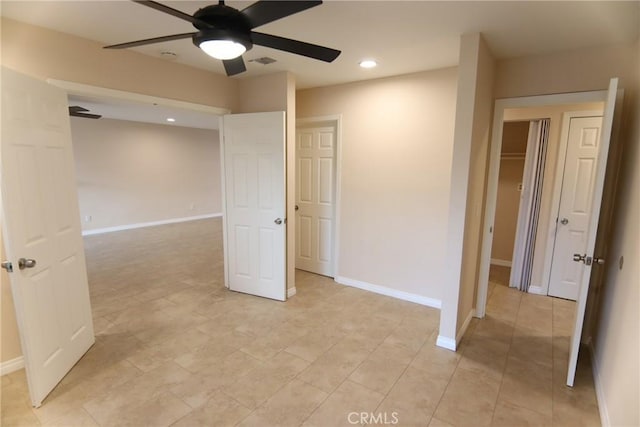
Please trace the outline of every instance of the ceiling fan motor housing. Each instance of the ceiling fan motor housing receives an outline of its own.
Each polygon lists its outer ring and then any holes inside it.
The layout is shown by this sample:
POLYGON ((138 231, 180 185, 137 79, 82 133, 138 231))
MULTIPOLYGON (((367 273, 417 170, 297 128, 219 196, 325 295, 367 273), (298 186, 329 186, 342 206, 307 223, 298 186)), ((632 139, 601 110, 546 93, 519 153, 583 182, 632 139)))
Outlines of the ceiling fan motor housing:
POLYGON ((193 16, 198 20, 193 25, 199 30, 192 38, 194 44, 198 46, 203 42, 209 40, 232 40, 241 44, 245 47, 247 51, 251 49, 253 45, 251 38, 251 25, 248 19, 238 10, 223 4, 217 4, 202 8, 195 12, 193 16))

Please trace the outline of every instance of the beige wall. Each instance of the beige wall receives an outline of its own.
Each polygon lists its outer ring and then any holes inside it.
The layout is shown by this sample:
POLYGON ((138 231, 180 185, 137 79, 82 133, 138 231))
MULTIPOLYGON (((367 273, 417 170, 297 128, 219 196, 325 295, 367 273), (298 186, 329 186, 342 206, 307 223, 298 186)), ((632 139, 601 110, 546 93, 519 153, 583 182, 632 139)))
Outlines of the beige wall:
POLYGON ((277 111, 286 111, 286 159, 287 175, 286 179, 287 257, 287 289, 295 289, 295 151, 295 128, 296 106, 295 77, 287 71, 274 74, 241 80, 239 84, 238 112, 243 113, 277 111))
POLYGON ((492 96, 495 62, 481 35, 477 33, 461 35, 460 46, 454 138, 450 179, 450 197, 447 209, 449 221, 446 234, 447 240, 444 264, 446 274, 442 283, 442 307, 437 345, 455 350, 474 307, 479 260, 480 232, 483 220, 483 211, 490 126, 493 104, 492 96))
MULTIPOLYGON (((468 46, 461 49, 461 68, 471 52, 475 52, 475 63, 466 64, 475 70, 471 95, 471 99, 462 97, 458 97, 458 106, 463 102, 474 102, 470 116, 456 119, 456 145, 470 145, 466 200, 464 219, 464 239, 462 245, 462 253, 460 282, 452 281, 445 282, 445 286, 460 286, 457 308, 457 322, 454 336, 458 342, 474 311, 476 299, 482 229, 484 218, 484 206, 490 131, 493 109, 493 90, 495 70, 494 58, 480 34, 462 36, 462 43, 468 46), (463 129, 471 125, 471 135, 466 135, 463 129), (459 130, 461 139, 457 138, 459 130)), ((454 191, 461 191, 462 187, 453 181, 462 177, 463 171, 458 174, 452 173, 452 199, 454 191)), ((448 251, 448 258, 456 250, 455 246, 448 251)), ((467 83, 459 82, 459 92, 467 83)), ((462 160, 454 155, 454 165, 462 160)), ((455 239, 450 239, 449 244, 456 245, 455 239)), ((440 318, 447 318, 448 314, 442 313, 440 318)), ((449 210, 457 209, 457 205, 452 205, 449 210)), ((457 226, 450 223, 450 229, 457 226)), ((457 229, 450 232, 455 234, 457 229)))
POLYGON ((522 182, 525 160, 524 162, 524 155, 520 158, 501 158, 499 174, 493 237, 491 255, 491 259, 511 262, 512 260, 518 217, 521 192, 518 187, 522 182))
POLYGON ((297 118, 306 118, 333 115, 342 115, 341 190, 339 249, 337 276, 440 300, 444 274, 450 172, 456 97, 456 68, 439 70, 357 83, 298 91, 297 97, 297 118))
MULTIPOLYGON (((1 336, 0 347, 0 363, 6 362, 19 357, 22 355, 12 296, 8 273, 4 269, 0 269, 0 332, 1 336)), ((0 223, 0 260, 6 260, 5 255, 4 242, 2 239, 2 228, 0 223)))
POLYGON ((202 70, 152 57, 128 50, 104 50, 100 43, 59 32, 3 18, 1 24, 2 65, 28 75, 44 80, 50 78, 149 95, 232 109, 237 110, 237 81, 226 77, 202 70))
POLYGON ((597 370, 597 381, 599 385, 599 406, 606 408, 607 420, 603 420, 603 425, 620 426, 633 426, 640 425, 640 410, 638 404, 640 397, 640 264, 640 168, 640 98, 636 97, 635 103, 627 116, 630 120, 623 135, 624 146, 620 174, 618 178, 618 192, 614 209, 613 228, 607 237, 609 249, 605 266, 605 278, 600 294, 599 314, 596 329, 593 361, 597 370), (620 260, 624 256, 624 264, 620 268, 620 260))
POLYGON ((174 219, 201 215, 222 213, 218 131, 106 119, 92 120, 71 117, 71 126, 82 228, 87 230, 174 219), (91 222, 86 221, 86 216, 92 216, 91 222))

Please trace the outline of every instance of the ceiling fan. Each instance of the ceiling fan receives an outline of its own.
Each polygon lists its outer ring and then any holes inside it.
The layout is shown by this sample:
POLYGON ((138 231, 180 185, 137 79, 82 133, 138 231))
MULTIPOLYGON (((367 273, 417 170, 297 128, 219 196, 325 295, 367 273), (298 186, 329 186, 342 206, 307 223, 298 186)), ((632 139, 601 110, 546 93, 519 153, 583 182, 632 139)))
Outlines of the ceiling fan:
POLYGON ((97 114, 93 114, 89 113, 89 110, 83 107, 79 106, 70 106, 68 107, 69 111, 69 115, 73 117, 87 118, 92 119, 99 119, 103 116, 97 114))
POLYGON ((287 0, 283 1, 261 0, 240 11, 225 4, 224 0, 220 0, 218 4, 210 5, 196 11, 193 16, 154 1, 131 0, 137 3, 192 23, 198 31, 158 37, 107 46, 106 49, 119 49, 188 38, 192 38, 193 43, 210 56, 222 60, 228 77, 247 71, 241 55, 256 45, 268 47, 327 62, 335 60, 341 52, 337 50, 313 44, 258 32, 252 30, 257 27, 320 5, 323 1, 299 1, 287 0))

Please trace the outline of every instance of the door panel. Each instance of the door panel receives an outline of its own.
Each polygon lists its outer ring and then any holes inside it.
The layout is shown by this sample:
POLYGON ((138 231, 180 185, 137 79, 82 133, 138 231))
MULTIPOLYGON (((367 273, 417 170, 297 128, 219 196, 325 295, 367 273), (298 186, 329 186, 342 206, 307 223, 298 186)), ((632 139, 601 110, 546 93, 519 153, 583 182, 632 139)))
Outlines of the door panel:
MULTIPOLYGON (((610 81, 604 113, 602 118, 601 131, 596 133, 600 136, 599 143, 600 147, 593 177, 594 182, 590 198, 590 217, 587 225, 583 254, 591 257, 595 256, 594 251, 603 192, 605 175, 614 118, 614 114, 621 114, 616 110, 622 103, 622 95, 618 96, 618 79, 614 78, 610 81)), ((592 265, 574 262, 582 272, 579 280, 577 297, 575 322, 571 341, 567 377, 567 385, 573 386, 574 382, 581 339, 586 305, 590 283, 592 265)), ((589 130, 591 136, 583 138, 584 143, 583 148, 596 145, 594 135, 595 131, 589 130)))
POLYGON ((577 268, 572 255, 586 253, 587 233, 590 224, 594 190, 596 182, 596 166, 599 154, 600 144, 600 132, 602 125, 602 117, 571 117, 570 122, 561 197, 549 286, 549 295, 573 300, 577 299, 583 268, 577 268))
POLYGON ((296 268, 333 277, 334 271, 333 239, 335 223, 335 159, 336 131, 334 127, 326 127, 298 128, 296 135, 297 178, 296 183, 296 203, 299 208, 296 223, 296 268))
POLYGON ((62 91, 42 82, 2 68, 2 197, 4 218, 3 225, 7 256, 15 268, 10 277, 32 404, 38 407, 49 393, 95 341, 94 337, 84 254, 81 233, 66 94, 62 91), (36 263, 33 268, 18 269, 18 258, 34 259, 36 263))
POLYGON ((284 112, 227 115, 222 119, 225 199, 225 276, 228 287, 232 290, 279 300, 286 300, 286 265, 285 184, 284 147, 285 143, 284 112))

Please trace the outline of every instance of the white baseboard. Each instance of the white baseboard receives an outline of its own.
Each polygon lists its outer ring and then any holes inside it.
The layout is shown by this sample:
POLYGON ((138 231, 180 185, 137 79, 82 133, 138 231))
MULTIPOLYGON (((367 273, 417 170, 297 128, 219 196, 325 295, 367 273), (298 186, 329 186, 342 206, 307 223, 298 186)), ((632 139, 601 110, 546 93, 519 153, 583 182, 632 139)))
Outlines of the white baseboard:
POLYGON ((456 340, 452 339, 453 338, 444 337, 440 334, 437 339, 436 344, 439 347, 447 349, 452 351, 456 351, 457 346, 456 344, 456 340))
POLYGON ((512 267, 512 261, 507 260, 495 259, 492 258, 490 261, 490 264, 499 266, 508 267, 512 267))
POLYGON ((357 288, 403 300, 439 309, 441 308, 441 301, 439 300, 419 295, 398 290, 361 281, 340 276, 336 276, 334 280, 338 283, 344 285, 357 288))
POLYGON ((0 376, 3 376, 24 368, 24 360, 23 356, 19 356, 19 357, 0 363, 0 376))
POLYGON ((475 309, 471 309, 468 314, 463 323, 457 334, 455 339, 438 335, 436 343, 437 347, 438 346, 455 352, 462 338, 467 330, 470 323, 476 312, 475 309))
POLYGON ((593 347, 593 340, 589 339, 588 342, 588 347, 590 352, 593 376, 597 400, 601 423, 602 427, 610 427, 611 425, 603 389, 602 386, 602 382, 599 374, 600 370, 595 357, 595 351, 593 347))
POLYGON ((82 230, 82 235, 85 236, 120 231, 154 226, 198 220, 218 217, 222 217, 222 213, 214 213, 212 214, 207 214, 188 217, 176 218, 150 222, 130 224, 110 227, 86 230, 82 230))
POLYGON ((296 295, 296 287, 292 287, 287 289, 287 297, 289 298, 295 295, 296 295))
POLYGON ((547 294, 543 289, 541 286, 537 286, 531 285, 529 288, 528 293, 539 295, 547 295, 547 294))
POLYGON ((456 335, 456 347, 458 343, 459 344, 462 338, 466 332, 476 310, 472 309, 471 309, 468 314, 463 323, 461 327, 456 335))

